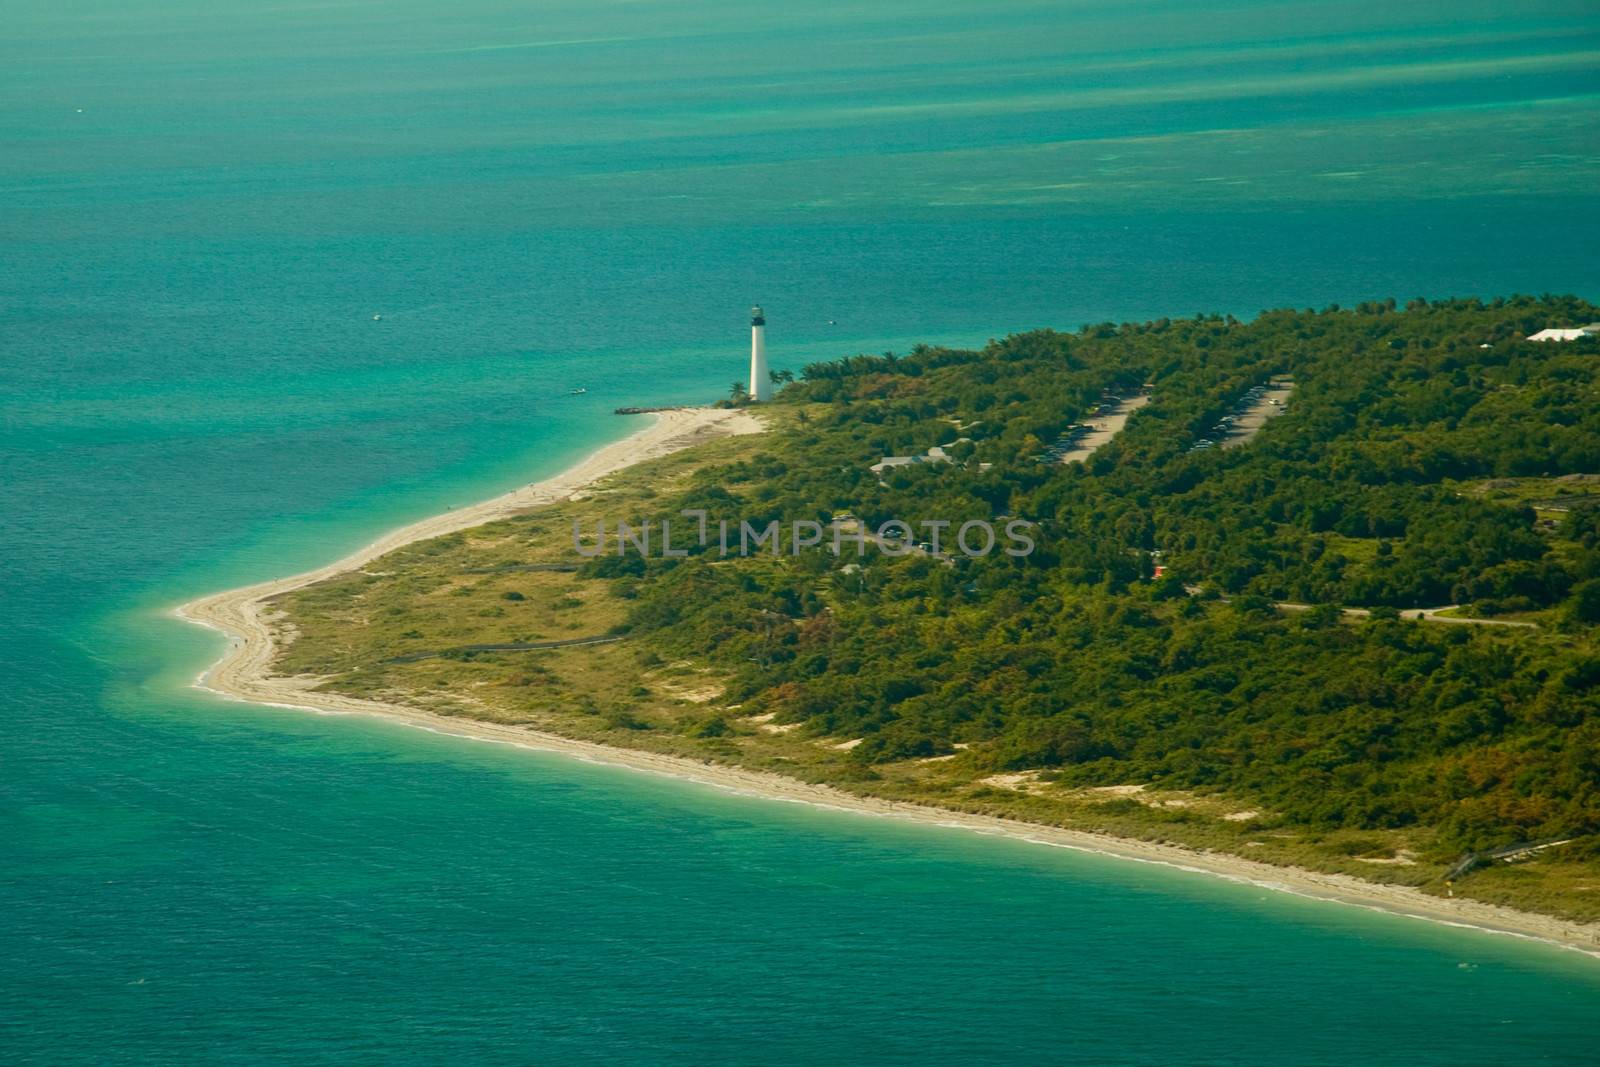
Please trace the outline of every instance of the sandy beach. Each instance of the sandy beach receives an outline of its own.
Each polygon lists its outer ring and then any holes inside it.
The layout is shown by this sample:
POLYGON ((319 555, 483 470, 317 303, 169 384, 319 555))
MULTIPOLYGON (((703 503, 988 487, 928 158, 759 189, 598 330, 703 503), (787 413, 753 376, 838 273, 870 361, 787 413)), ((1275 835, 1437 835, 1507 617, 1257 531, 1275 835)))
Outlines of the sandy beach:
POLYGON ((438 716, 405 706, 308 691, 305 681, 274 677, 268 672, 276 652, 266 599, 359 567, 401 546, 461 530, 572 496, 602 477, 630 465, 724 435, 760 432, 762 423, 747 411, 687 407, 658 413, 652 425, 598 451, 565 472, 474 506, 454 510, 398 529, 345 558, 307 573, 207 596, 177 608, 179 618, 223 632, 229 639, 229 649, 195 684, 230 699, 322 713, 372 716, 443 734, 540 750, 670 776, 752 796, 939 825, 1177 868, 1316 899, 1379 910, 1445 924, 1546 941, 1600 957, 1600 924, 1581 924, 1462 899, 1441 899, 1407 887, 1371 883, 1351 876, 1275 866, 1233 856, 852 795, 833 788, 734 767, 574 740, 526 728, 438 716))
MULTIPOLYGON (((292 690, 281 680, 271 678, 266 672, 276 652, 270 627, 263 618, 264 600, 358 568, 400 547, 466 529, 571 497, 605 476, 632 465, 720 436, 760 432, 764 425, 750 413, 733 409, 679 408, 652 413, 652 425, 600 449, 562 473, 471 506, 454 509, 395 530, 342 559, 312 571, 208 596, 181 606, 175 613, 181 618, 222 632, 230 637, 231 649, 199 679, 200 686, 233 698, 267 704, 285 703, 282 694, 292 690)), ((320 694, 315 701, 303 696, 292 698, 294 706, 315 706, 320 710, 354 710, 347 708, 322 708, 320 694)), ((379 704, 359 709, 367 714, 380 709, 379 704)))

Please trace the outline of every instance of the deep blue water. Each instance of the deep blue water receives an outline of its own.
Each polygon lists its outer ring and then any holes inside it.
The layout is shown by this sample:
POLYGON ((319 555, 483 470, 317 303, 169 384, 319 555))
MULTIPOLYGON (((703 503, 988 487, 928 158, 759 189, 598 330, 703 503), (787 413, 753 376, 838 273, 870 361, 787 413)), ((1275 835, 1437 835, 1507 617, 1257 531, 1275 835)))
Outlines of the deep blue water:
POLYGON ((782 5, 85 3, 12 0, 0 38, 0 463, 0 1060, 23 1062, 384 1060, 663 1062, 1593 1062, 1600 966, 1571 953, 1059 850, 732 796, 669 780, 370 723, 221 703, 186 688, 220 643, 165 614, 189 596, 326 562, 391 526, 552 473, 630 426, 614 405, 713 399, 744 369, 745 307, 763 302, 778 366, 929 341, 968 343, 1034 326, 1365 299, 1555 291, 1600 295, 1599 22, 1588 4, 1290 5, 852 4, 805 11, 782 5))

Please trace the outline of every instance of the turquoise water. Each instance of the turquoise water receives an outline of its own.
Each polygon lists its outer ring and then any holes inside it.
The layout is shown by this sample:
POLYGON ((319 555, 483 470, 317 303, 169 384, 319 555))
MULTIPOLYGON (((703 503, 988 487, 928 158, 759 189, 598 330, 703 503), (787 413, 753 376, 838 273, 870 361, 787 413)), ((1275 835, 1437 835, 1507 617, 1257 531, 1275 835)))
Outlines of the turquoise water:
POLYGON ((165 615, 189 596, 326 562, 391 526, 549 474, 631 426, 611 406, 712 398, 742 371, 745 305, 764 302, 777 365, 927 341, 967 342, 1038 325, 1397 296, 1563 291, 1599 296, 1600 25, 1589 4, 1447 4, 1227 5, 856 3, 814 12, 783 5, 82 3, 21 0, 0 35, 0 646, 8 674, 0 699, 0 1060, 22 1062, 586 1061, 601 1062, 1593 1062, 1600 966, 1575 954, 1104 858, 724 794, 698 786, 379 724, 222 703, 186 688, 220 642, 165 615))

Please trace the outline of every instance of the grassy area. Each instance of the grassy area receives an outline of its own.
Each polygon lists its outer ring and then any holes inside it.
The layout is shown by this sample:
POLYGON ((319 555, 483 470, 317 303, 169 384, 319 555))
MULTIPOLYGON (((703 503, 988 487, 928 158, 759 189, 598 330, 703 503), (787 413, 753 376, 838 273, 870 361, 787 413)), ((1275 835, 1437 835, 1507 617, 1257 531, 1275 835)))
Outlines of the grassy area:
POLYGON ((1338 553, 1353 563, 1364 565, 1371 564, 1378 556, 1382 544, 1388 543, 1392 551, 1398 551, 1404 543, 1386 542, 1378 538, 1356 538, 1330 533, 1325 535, 1329 551, 1338 553))
MULTIPOLYGON (((704 662, 665 658, 644 638, 628 637, 615 643, 511 652, 465 652, 464 645, 535 642, 613 635, 628 615, 631 581, 587 576, 572 545, 573 521, 648 515, 659 497, 695 485, 696 471, 758 457, 771 440, 746 437, 720 440, 609 477, 583 499, 394 551, 364 569, 279 598, 287 647, 276 665, 281 674, 316 676, 321 689, 419 707, 438 714, 517 724, 576 738, 771 771, 872 796, 925 803, 1012 819, 1172 843, 1445 892, 1442 875, 1456 853, 1436 847, 1429 829, 1319 831, 1296 825, 1246 799, 1201 791, 1159 792, 1132 783, 1094 788, 1070 787, 1049 770, 998 775, 962 746, 947 755, 867 765, 851 756, 853 738, 818 734, 810 723, 785 724, 768 705, 730 706, 722 696, 727 677, 704 662)), ((1557 848, 1521 864, 1483 869, 1455 887, 1457 894, 1588 920, 1600 919, 1600 881, 1594 865, 1557 848)), ((756 569, 796 567, 793 560, 765 558, 716 565, 756 569)), ((1345 538, 1339 549, 1354 560, 1373 542, 1345 538)), ((817 592, 828 598, 833 575, 817 575, 817 592)))
POLYGON ((1600 507, 1600 475, 1576 475, 1493 479, 1464 484, 1461 490, 1497 503, 1534 508, 1542 517, 1546 511, 1558 517, 1573 509, 1600 507))

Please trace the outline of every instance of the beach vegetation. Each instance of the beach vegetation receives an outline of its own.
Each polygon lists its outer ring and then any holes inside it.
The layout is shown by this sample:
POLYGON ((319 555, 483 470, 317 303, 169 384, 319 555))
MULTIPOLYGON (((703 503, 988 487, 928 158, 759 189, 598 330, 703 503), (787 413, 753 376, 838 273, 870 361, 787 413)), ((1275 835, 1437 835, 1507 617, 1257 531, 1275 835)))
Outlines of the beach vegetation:
POLYGON ((1584 918, 1600 918, 1600 340, 1538 345, 1522 339, 1546 324, 1600 320, 1600 309, 1571 297, 1513 298, 1266 311, 1249 322, 1211 315, 1018 334, 970 351, 921 345, 904 355, 856 355, 808 366, 762 409, 767 435, 712 441, 614 474, 596 495, 395 552, 375 566, 281 597, 286 648, 277 667, 328 688, 611 743, 749 767, 885 798, 1211 849, 1584 918), (685 557, 573 556, 572 522, 642 522, 689 508, 751 524, 934 519, 1037 522, 1037 548, 1027 557, 803 551, 730 560, 691 540, 685 557), (1053 462, 1048 447, 1107 405, 1147 390, 1151 399, 1083 463, 1053 462), (1511 862, 1492 860, 1446 887, 1443 874, 1463 856, 1541 840, 1556 843, 1511 862), (1234 412, 1262 407, 1265 386, 1292 382, 1292 393, 1243 440, 1231 437, 1234 412), (463 648, 574 637, 619 638, 585 645, 465 652, 463 648), (922 455, 940 446, 951 460, 871 471, 881 457, 922 455))

